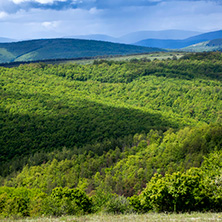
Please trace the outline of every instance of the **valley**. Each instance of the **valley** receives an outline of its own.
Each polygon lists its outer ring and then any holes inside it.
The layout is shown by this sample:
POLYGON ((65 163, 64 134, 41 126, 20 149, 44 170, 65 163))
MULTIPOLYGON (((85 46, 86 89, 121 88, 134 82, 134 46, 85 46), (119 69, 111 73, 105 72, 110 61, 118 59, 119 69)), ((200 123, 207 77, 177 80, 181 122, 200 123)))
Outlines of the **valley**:
POLYGON ((0 67, 1 116, 0 121, 1 130, 0 142, 1 152, 0 182, 1 218, 10 217, 32 217, 44 215, 56 216, 95 213, 144 213, 152 211, 161 212, 221 211, 221 188, 220 179, 221 175, 222 141, 222 96, 221 92, 222 65, 221 52, 185 53, 162 53, 121 57, 84 62, 48 64, 43 62, 39 63, 22 64, 13 68, 0 67), (186 205, 183 204, 185 199, 189 200, 186 205))

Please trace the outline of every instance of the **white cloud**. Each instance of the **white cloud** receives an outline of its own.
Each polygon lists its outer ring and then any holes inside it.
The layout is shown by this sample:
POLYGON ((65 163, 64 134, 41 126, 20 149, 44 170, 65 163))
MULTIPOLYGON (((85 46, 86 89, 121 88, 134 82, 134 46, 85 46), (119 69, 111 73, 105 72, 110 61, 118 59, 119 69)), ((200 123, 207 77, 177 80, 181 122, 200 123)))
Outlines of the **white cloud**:
POLYGON ((52 29, 50 30, 55 29, 60 25, 58 24, 61 22, 56 21, 48 22, 47 20, 46 22, 42 22, 42 26, 48 29, 52 29))
POLYGON ((12 0, 13 3, 18 4, 22 3, 28 0, 12 0))
POLYGON ((66 0, 36 0, 34 1, 42 4, 51 4, 55 2, 66 2, 66 0))
POLYGON ((42 4, 51 4, 57 2, 65 2, 68 0, 11 0, 14 2, 12 3, 19 4, 26 2, 34 2, 42 4))
POLYGON ((7 17, 9 15, 5 12, 4 11, 0 12, 0 19, 7 17))
POLYGON ((94 7, 90 9, 89 12, 90 14, 94 15, 98 14, 101 10, 98 10, 98 9, 94 7))
MULTIPOLYGON (((28 4, 30 0, 0 0, 0 37, 5 36, 15 39, 42 38, 59 37, 90 34, 106 34, 114 36, 119 36, 131 32, 142 30, 155 30, 178 29, 202 31, 209 31, 221 29, 222 13, 222 6, 210 1, 191 1, 173 0, 165 1, 157 5, 147 6, 127 6, 114 8, 99 9, 95 6, 86 8, 67 8, 65 7, 61 10, 45 7, 46 4, 50 4, 56 0, 31 0, 33 3, 41 3, 45 6, 42 8, 29 8, 29 10, 20 8, 19 4, 24 5, 28 4), (14 4, 17 8, 12 10, 14 4), (12 13, 7 17, 7 12, 12 13)), ((88 2, 95 3, 94 0, 85 0, 88 2)), ((60 0, 61 4, 66 4, 64 0, 60 0)), ((82 0, 77 0, 79 4, 82 0)))

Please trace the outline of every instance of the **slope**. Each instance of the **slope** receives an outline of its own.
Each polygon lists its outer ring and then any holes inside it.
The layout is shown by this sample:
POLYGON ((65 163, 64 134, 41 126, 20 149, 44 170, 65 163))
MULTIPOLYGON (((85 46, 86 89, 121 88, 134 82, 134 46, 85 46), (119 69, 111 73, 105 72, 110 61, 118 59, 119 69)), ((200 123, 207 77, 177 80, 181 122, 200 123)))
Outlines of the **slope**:
POLYGON ((141 41, 145 39, 175 39, 173 40, 183 39, 194 36, 199 34, 198 32, 182 30, 163 30, 159 31, 141 31, 130 33, 126 35, 122 36, 118 38, 119 42, 123 42, 125 43, 132 44, 136 42, 141 41))
POLYGON ((114 37, 102 34, 93 34, 89 35, 82 35, 68 36, 64 38, 68 38, 77 39, 92 40, 101 41, 106 41, 110 42, 119 43, 118 39, 114 37))
POLYGON ((162 48, 175 49, 184 48, 194 44, 200 43, 202 42, 220 38, 222 38, 222 31, 220 30, 218 31, 206 33, 181 40, 165 39, 162 40, 158 39, 146 39, 135 43, 135 45, 151 47, 157 47, 157 46, 162 48))
MULTIPOLYGON (((178 60, 156 61, 151 62, 147 61, 123 62, 102 61, 87 65, 78 65, 74 64, 64 65, 51 65, 37 64, 23 65, 16 68, 1 68, 1 83, 0 87, 1 97, 1 117, 0 122, 1 128, 0 139, 1 153, 0 158, 1 162, 9 162, 14 158, 19 157, 21 161, 17 161, 17 166, 22 163, 21 159, 40 151, 49 152, 55 150, 60 150, 64 147, 71 149, 76 146, 80 147, 108 140, 114 140, 137 133, 148 132, 152 129, 156 129, 164 131, 170 128, 177 129, 188 125, 192 126, 197 124, 221 121, 221 86, 222 74, 221 53, 209 54, 201 54, 197 57, 188 57, 178 60), (198 59, 202 57, 201 65, 198 59), (209 59, 204 60, 208 55, 209 59)), ((0 170, 10 170, 14 167, 4 167, 0 170)), ((103 150, 94 151, 98 153, 103 152, 103 150)))
POLYGON ((8 38, 2 37, 0 37, 0 43, 11 42, 15 41, 16 40, 8 38))
POLYGON ((80 65, 76 64, 56 65, 37 63, 11 68, 0 67, 0 176, 0 196, 1 204, 0 217, 22 217, 43 215, 56 216, 93 212, 109 209, 112 213, 159 211, 165 212, 218 211, 222 211, 222 186, 221 182, 222 168, 222 68, 222 53, 218 52, 186 54, 183 58, 161 61, 137 60, 113 62, 114 61, 96 60, 94 64, 80 65), (83 190, 89 194, 91 203, 84 212, 78 206, 88 202, 83 190))
POLYGON ((46 60, 49 59, 64 59, 80 57, 90 57, 110 55, 120 55, 140 53, 147 53, 155 51, 162 51, 161 49, 153 48, 140 47, 131 45, 119 44, 112 43, 99 41, 87 40, 65 39, 44 39, 42 40, 34 40, 26 41, 11 43, 4 43, 0 44, 0 54, 1 62, 24 61, 46 60))
POLYGON ((129 33, 119 37, 114 37, 102 34, 81 35, 72 36, 68 36, 68 38, 82 39, 91 40, 107 41, 112 42, 119 43, 132 44, 141 40, 149 38, 164 39, 184 39, 196 35, 200 34, 199 32, 183 30, 163 30, 159 31, 140 31, 129 33))
POLYGON ((207 51, 205 52, 210 51, 221 51, 222 49, 222 39, 214 39, 214 40, 198 43, 184 48, 181 50, 192 52, 200 52, 207 51))

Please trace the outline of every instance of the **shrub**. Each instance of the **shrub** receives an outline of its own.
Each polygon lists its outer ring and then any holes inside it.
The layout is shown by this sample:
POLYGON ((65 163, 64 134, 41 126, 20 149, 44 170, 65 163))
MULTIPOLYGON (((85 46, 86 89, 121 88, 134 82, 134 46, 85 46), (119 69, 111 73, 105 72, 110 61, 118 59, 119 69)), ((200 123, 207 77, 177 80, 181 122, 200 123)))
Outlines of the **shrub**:
POLYGON ((170 212, 174 211, 176 212, 193 211, 197 211, 210 210, 210 198, 208 194, 209 186, 204 180, 204 176, 203 171, 199 168, 192 168, 184 173, 180 172, 176 172, 171 175, 167 174, 164 178, 162 175, 156 174, 147 185, 147 186, 141 195, 142 201, 142 205, 149 206, 154 210, 158 212, 168 211, 170 212))
POLYGON ((132 211, 132 209, 129 203, 129 200, 123 196, 119 196, 115 195, 110 199, 111 200, 107 202, 105 208, 105 212, 110 213, 119 214, 128 213, 132 211))
POLYGON ((50 215, 58 216, 65 215, 73 215, 86 213, 90 213, 91 211, 92 206, 92 202, 86 194, 85 192, 79 189, 73 189, 57 187, 57 188, 53 189, 51 195, 45 200, 44 207, 44 213, 50 215))
POLYGON ((130 207, 131 207, 133 211, 139 213, 143 213, 149 211, 151 209, 150 205, 144 205, 146 204, 142 205, 141 200, 141 196, 136 195, 132 195, 134 196, 128 197, 130 207))
POLYGON ((16 217, 35 216, 40 215, 42 211, 42 202, 43 200, 46 196, 46 194, 37 189, 18 188, 0 187, 0 215, 4 217, 16 217))

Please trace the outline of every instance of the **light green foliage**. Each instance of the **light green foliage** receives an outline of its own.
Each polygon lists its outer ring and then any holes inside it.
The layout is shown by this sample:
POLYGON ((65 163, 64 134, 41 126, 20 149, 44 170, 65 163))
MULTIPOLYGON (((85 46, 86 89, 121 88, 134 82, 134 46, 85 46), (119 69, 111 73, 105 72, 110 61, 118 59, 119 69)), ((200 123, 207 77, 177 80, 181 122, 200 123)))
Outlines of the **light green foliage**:
MULTIPOLYGON (((188 125, 195 125, 199 123, 221 122, 221 81, 221 61, 216 57, 213 65, 210 59, 206 59, 200 62, 196 59, 172 61, 161 61, 147 62, 141 61, 137 63, 123 62, 105 62, 93 65, 58 65, 32 64, 10 69, 1 68, 1 111, 2 115, 1 126, 2 133, 0 139, 2 150, 1 161, 9 161, 17 155, 26 156, 44 150, 50 151, 64 148, 71 149, 75 146, 79 147, 88 144, 92 144, 109 139, 123 137, 127 135, 144 132, 148 133, 150 129, 159 129, 164 131, 170 128, 178 128, 188 125)), ((4 172, 4 176, 15 169, 4 172)), ((14 166, 17 170, 20 166, 14 166)), ((6 166, 3 171, 7 171, 6 166)))
MULTIPOLYGON (((141 195, 141 202, 142 206, 147 207, 154 210, 158 212, 165 212, 176 211, 174 212, 207 211, 212 210, 217 211, 221 211, 222 198, 221 185, 218 184, 218 181, 215 181, 215 177, 209 176, 209 172, 205 167, 207 163, 204 163, 202 168, 192 168, 185 172, 176 172, 172 174, 166 174, 164 177, 157 173, 149 182, 144 190, 141 195)), ((221 172, 217 174, 216 178, 221 177, 221 172)))
POLYGON ((51 195, 44 201, 43 210, 44 208, 44 213, 47 214, 56 216, 67 215, 74 215, 78 214, 89 213, 91 212, 92 204, 91 200, 89 198, 86 194, 86 193, 78 189, 71 189, 58 187, 54 189, 53 188, 51 195))
MULTIPOLYGON (((177 133, 170 130, 162 134, 162 131, 152 131, 146 135, 142 134, 136 134, 133 138, 132 144, 120 149, 111 150, 100 156, 91 153, 87 154, 72 155, 67 150, 67 156, 65 149, 60 153, 51 153, 50 155, 54 155, 55 159, 39 166, 26 167, 15 177, 11 179, 5 179, 4 184, 10 186, 24 186, 30 188, 39 188, 48 193, 54 188, 58 186, 67 186, 71 188, 76 187, 83 187, 88 193, 92 192, 94 202, 100 208, 107 200, 112 192, 122 195, 129 196, 140 193, 154 174, 158 172, 162 174, 186 170, 193 166, 200 167, 205 155, 214 152, 215 147, 221 147, 222 142, 221 133, 222 127, 219 125, 208 125, 200 127, 180 129, 177 133), (70 157, 64 160, 59 160, 64 154, 64 158, 70 157)), ((97 144, 97 150, 105 144, 97 144)))
MULTIPOLYGON (((1 98, 0 111, 0 142, 1 150, 0 161, 1 185, 13 187, 23 187, 27 190, 36 188, 50 195, 52 191, 62 193, 60 198, 56 195, 48 197, 43 208, 50 215, 74 214, 87 211, 78 208, 77 204, 67 193, 74 189, 79 188, 92 196, 92 212, 101 211, 106 204, 112 199, 111 208, 121 207, 122 202, 127 203, 137 211, 142 203, 142 211, 153 209, 160 211, 168 210, 173 211, 206 210, 207 201, 214 210, 220 209, 221 203, 221 184, 222 112, 221 76, 222 70, 221 57, 220 53, 188 55, 183 58, 176 60, 157 61, 135 60, 127 62, 98 61, 90 65, 47 65, 42 63, 26 65, 22 65, 16 68, 0 68, 0 93, 1 98), (127 202, 122 201, 126 197, 140 194, 141 192, 146 193, 148 198, 141 202, 141 196, 129 198, 127 202), (188 170, 193 167, 202 167, 198 170, 188 170), (115 192, 120 198, 111 198, 115 192), (186 198, 188 202, 182 208, 182 204, 186 198), (153 192, 145 192, 149 189, 153 192), (154 177, 156 172, 159 176, 154 177)), ((7 205, 8 193, 2 192, 0 199, 0 208, 4 209, 5 215, 12 215, 19 211, 23 212, 21 216, 39 214, 42 210, 42 203, 40 198, 32 202, 20 196, 16 199, 8 198, 14 203, 7 205), (30 210, 30 202, 37 205, 30 210), (12 209, 4 206, 15 206, 12 209), (18 211, 19 202, 22 207, 18 211)))
POLYGON ((36 216, 41 215, 42 209, 42 203, 45 198, 46 198, 46 194, 39 190, 35 189, 18 188, 0 187, 0 217, 9 217, 15 216, 19 217, 30 216, 36 216))
POLYGON ((141 195, 134 195, 130 197, 128 197, 130 207, 132 208, 134 212, 140 213, 149 212, 147 211, 151 210, 151 206, 150 205, 146 203, 147 204, 142 204, 141 201, 142 203, 141 199, 141 195))
POLYGON ((210 153, 210 155, 206 158, 205 158, 203 163, 201 167, 205 173, 205 180, 207 184, 208 188, 208 190, 206 191, 210 197, 211 201, 211 204, 212 208, 219 209, 221 209, 222 203, 222 150, 219 150, 218 152, 217 148, 214 152, 210 153))
MULTIPOLYGON (((200 177, 199 172, 191 172, 190 170, 186 173, 176 172, 171 175, 167 175, 164 177, 158 174, 153 177, 147 185, 146 189, 142 192, 142 202, 145 206, 150 205, 151 209, 152 209, 158 212, 171 211, 191 211, 198 210, 198 204, 199 200, 197 201, 200 197, 200 177)), ((194 171, 194 169, 191 170, 194 171)))

